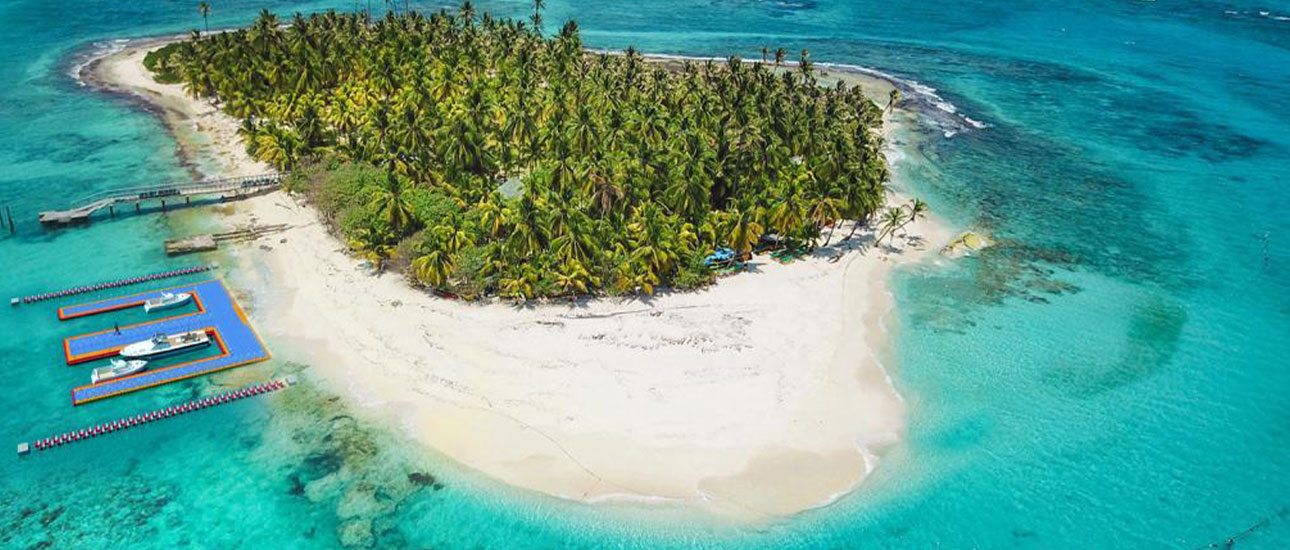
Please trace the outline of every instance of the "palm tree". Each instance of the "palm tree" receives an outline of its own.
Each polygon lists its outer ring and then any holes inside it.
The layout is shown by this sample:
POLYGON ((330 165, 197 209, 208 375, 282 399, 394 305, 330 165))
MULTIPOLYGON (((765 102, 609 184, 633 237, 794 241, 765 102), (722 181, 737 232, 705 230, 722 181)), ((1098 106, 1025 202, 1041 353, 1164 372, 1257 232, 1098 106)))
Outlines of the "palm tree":
POLYGON ((411 207, 403 196, 401 183, 398 177, 392 171, 388 171, 384 186, 373 190, 371 196, 372 206, 379 212, 395 235, 401 235, 404 229, 409 226, 413 217, 411 207))
POLYGON ((822 227, 827 224, 831 228, 823 245, 827 247, 832 238, 836 223, 841 216, 842 206, 842 200, 833 196, 815 197, 811 202, 809 217, 810 221, 818 227, 822 227))
POLYGON ((542 21, 541 11, 545 6, 544 0, 534 0, 534 8, 533 13, 530 19, 533 26, 534 33, 540 37, 542 33, 541 31, 542 21))
MULTIPOLYGON (((915 221, 920 218, 926 218, 926 215, 929 209, 927 204, 919 198, 913 198, 908 207, 908 217, 905 224, 916 222, 915 221)), ((905 226, 902 223, 902 228, 905 226)))
POLYGON ((884 237, 891 236, 889 244, 894 244, 895 232, 901 228, 906 222, 907 217, 903 207, 898 206, 890 208, 884 212, 881 220, 882 224, 882 229, 876 241, 879 244, 884 237))
POLYGON ((777 67, 783 66, 782 65, 787 53, 784 48, 777 48, 774 54, 774 65, 777 67))
POLYGON ((758 209, 751 206, 746 206, 734 214, 734 221, 726 237, 726 244, 741 257, 749 254, 752 248, 759 240, 764 231, 764 227, 758 220, 758 209))
POLYGON ((208 15, 211 9, 211 5, 207 1, 202 1, 197 4, 197 9, 200 14, 203 18, 206 32, 209 33, 208 15))
POLYGON ((501 294, 517 299, 529 299, 536 296, 539 279, 537 271, 530 264, 523 264, 513 273, 501 279, 501 294))
POLYGON ((396 248, 390 244, 391 239, 390 235, 371 228, 364 228, 352 236, 348 242, 349 247, 362 257, 370 262, 379 271, 383 270, 386 259, 393 257, 396 248))
POLYGON ((455 265, 455 259, 447 250, 435 249, 413 260, 410 267, 418 280, 434 288, 442 288, 448 281, 449 276, 455 265))
POLYGON ((761 60, 762 64, 766 63, 768 59, 769 51, 767 47, 761 47, 761 60))
POLYGON ((594 276, 576 259, 562 265, 561 271, 556 275, 555 282, 556 287, 564 294, 572 296, 588 293, 591 288, 599 285, 599 278, 594 276))
POLYGON ((889 93, 889 102, 886 108, 887 113, 891 113, 896 103, 900 99, 901 95, 899 89, 893 87, 893 88, 889 93))

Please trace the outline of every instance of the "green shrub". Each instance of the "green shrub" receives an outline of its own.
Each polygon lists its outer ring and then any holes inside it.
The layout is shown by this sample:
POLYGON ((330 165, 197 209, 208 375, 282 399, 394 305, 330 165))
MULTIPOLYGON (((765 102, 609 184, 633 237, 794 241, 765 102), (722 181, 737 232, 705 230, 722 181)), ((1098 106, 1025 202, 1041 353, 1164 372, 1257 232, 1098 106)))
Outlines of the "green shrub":
POLYGON ((145 68, 153 73, 153 78, 158 82, 168 84, 181 83, 182 79, 175 66, 179 58, 175 55, 181 43, 172 43, 155 50, 146 53, 143 62, 145 68))

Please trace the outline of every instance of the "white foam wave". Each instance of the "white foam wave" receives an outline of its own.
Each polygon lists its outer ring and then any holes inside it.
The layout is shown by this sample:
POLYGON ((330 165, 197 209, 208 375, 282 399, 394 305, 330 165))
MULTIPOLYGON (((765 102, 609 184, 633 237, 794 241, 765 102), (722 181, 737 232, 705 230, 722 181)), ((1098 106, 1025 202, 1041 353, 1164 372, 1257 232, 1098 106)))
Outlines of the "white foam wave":
POLYGON ((114 40, 101 41, 93 43, 87 53, 69 68, 68 75, 74 79, 80 87, 86 85, 82 77, 82 72, 88 65, 101 58, 114 54, 123 50, 130 44, 130 39, 112 39, 114 40))
POLYGON ((990 126, 987 123, 973 119, 963 114, 962 118, 969 124, 978 129, 988 128, 990 126))
MULTIPOLYGON (((972 128, 979 129, 989 128, 989 125, 961 113, 958 107, 941 96, 936 88, 911 79, 899 77, 889 73, 875 69, 856 65, 836 63, 819 63, 817 66, 861 73, 888 81, 915 94, 940 111, 953 115, 972 128)), ((949 138, 959 133, 962 128, 944 131, 945 137, 949 138)))

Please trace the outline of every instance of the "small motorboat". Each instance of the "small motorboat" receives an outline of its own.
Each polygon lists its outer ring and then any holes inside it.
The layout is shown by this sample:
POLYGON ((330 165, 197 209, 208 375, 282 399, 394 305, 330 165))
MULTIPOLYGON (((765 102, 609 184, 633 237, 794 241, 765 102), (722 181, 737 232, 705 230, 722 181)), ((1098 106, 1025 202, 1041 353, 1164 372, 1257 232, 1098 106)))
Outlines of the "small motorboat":
POLYGON ((204 330, 197 330, 182 333, 170 334, 158 333, 148 340, 129 344, 120 350, 120 356, 128 358, 153 357, 186 351, 210 345, 210 338, 204 330))
POLYGON ((143 360, 133 360, 113 359, 110 366, 97 368, 92 371, 91 379, 94 384, 138 373, 146 370, 147 365, 147 361, 143 360))
POLYGON ((145 312, 149 313, 153 311, 168 309, 180 306, 192 300, 192 293, 178 293, 162 292, 158 297, 146 300, 144 306, 145 312))

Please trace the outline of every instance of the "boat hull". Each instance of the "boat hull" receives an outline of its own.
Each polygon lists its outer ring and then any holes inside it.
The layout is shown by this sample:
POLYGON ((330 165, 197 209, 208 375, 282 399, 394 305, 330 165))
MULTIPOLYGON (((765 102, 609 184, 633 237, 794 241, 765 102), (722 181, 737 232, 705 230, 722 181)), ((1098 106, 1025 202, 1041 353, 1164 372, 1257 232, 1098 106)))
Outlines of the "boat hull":
POLYGON ((168 302, 162 301, 156 301, 150 300, 144 303, 144 308, 146 313, 176 308, 184 305, 190 302, 192 298, 191 294, 181 294, 182 298, 168 302))
POLYGON ((156 358, 185 352, 209 346, 212 340, 205 332, 196 332, 196 338, 190 341, 184 341, 181 335, 176 335, 168 339, 169 345, 160 346, 146 341, 133 344, 123 347, 119 354, 122 358, 156 358))
POLYGON ((95 384, 128 376, 142 372, 148 367, 146 361, 131 361, 127 368, 122 369, 118 369, 114 367, 105 367, 92 370, 91 381, 95 384))
POLYGON ((203 342, 179 346, 174 346, 158 351, 137 352, 129 353, 123 351, 120 356, 130 358, 156 358, 180 353, 206 347, 210 345, 210 341, 208 340, 203 342))

